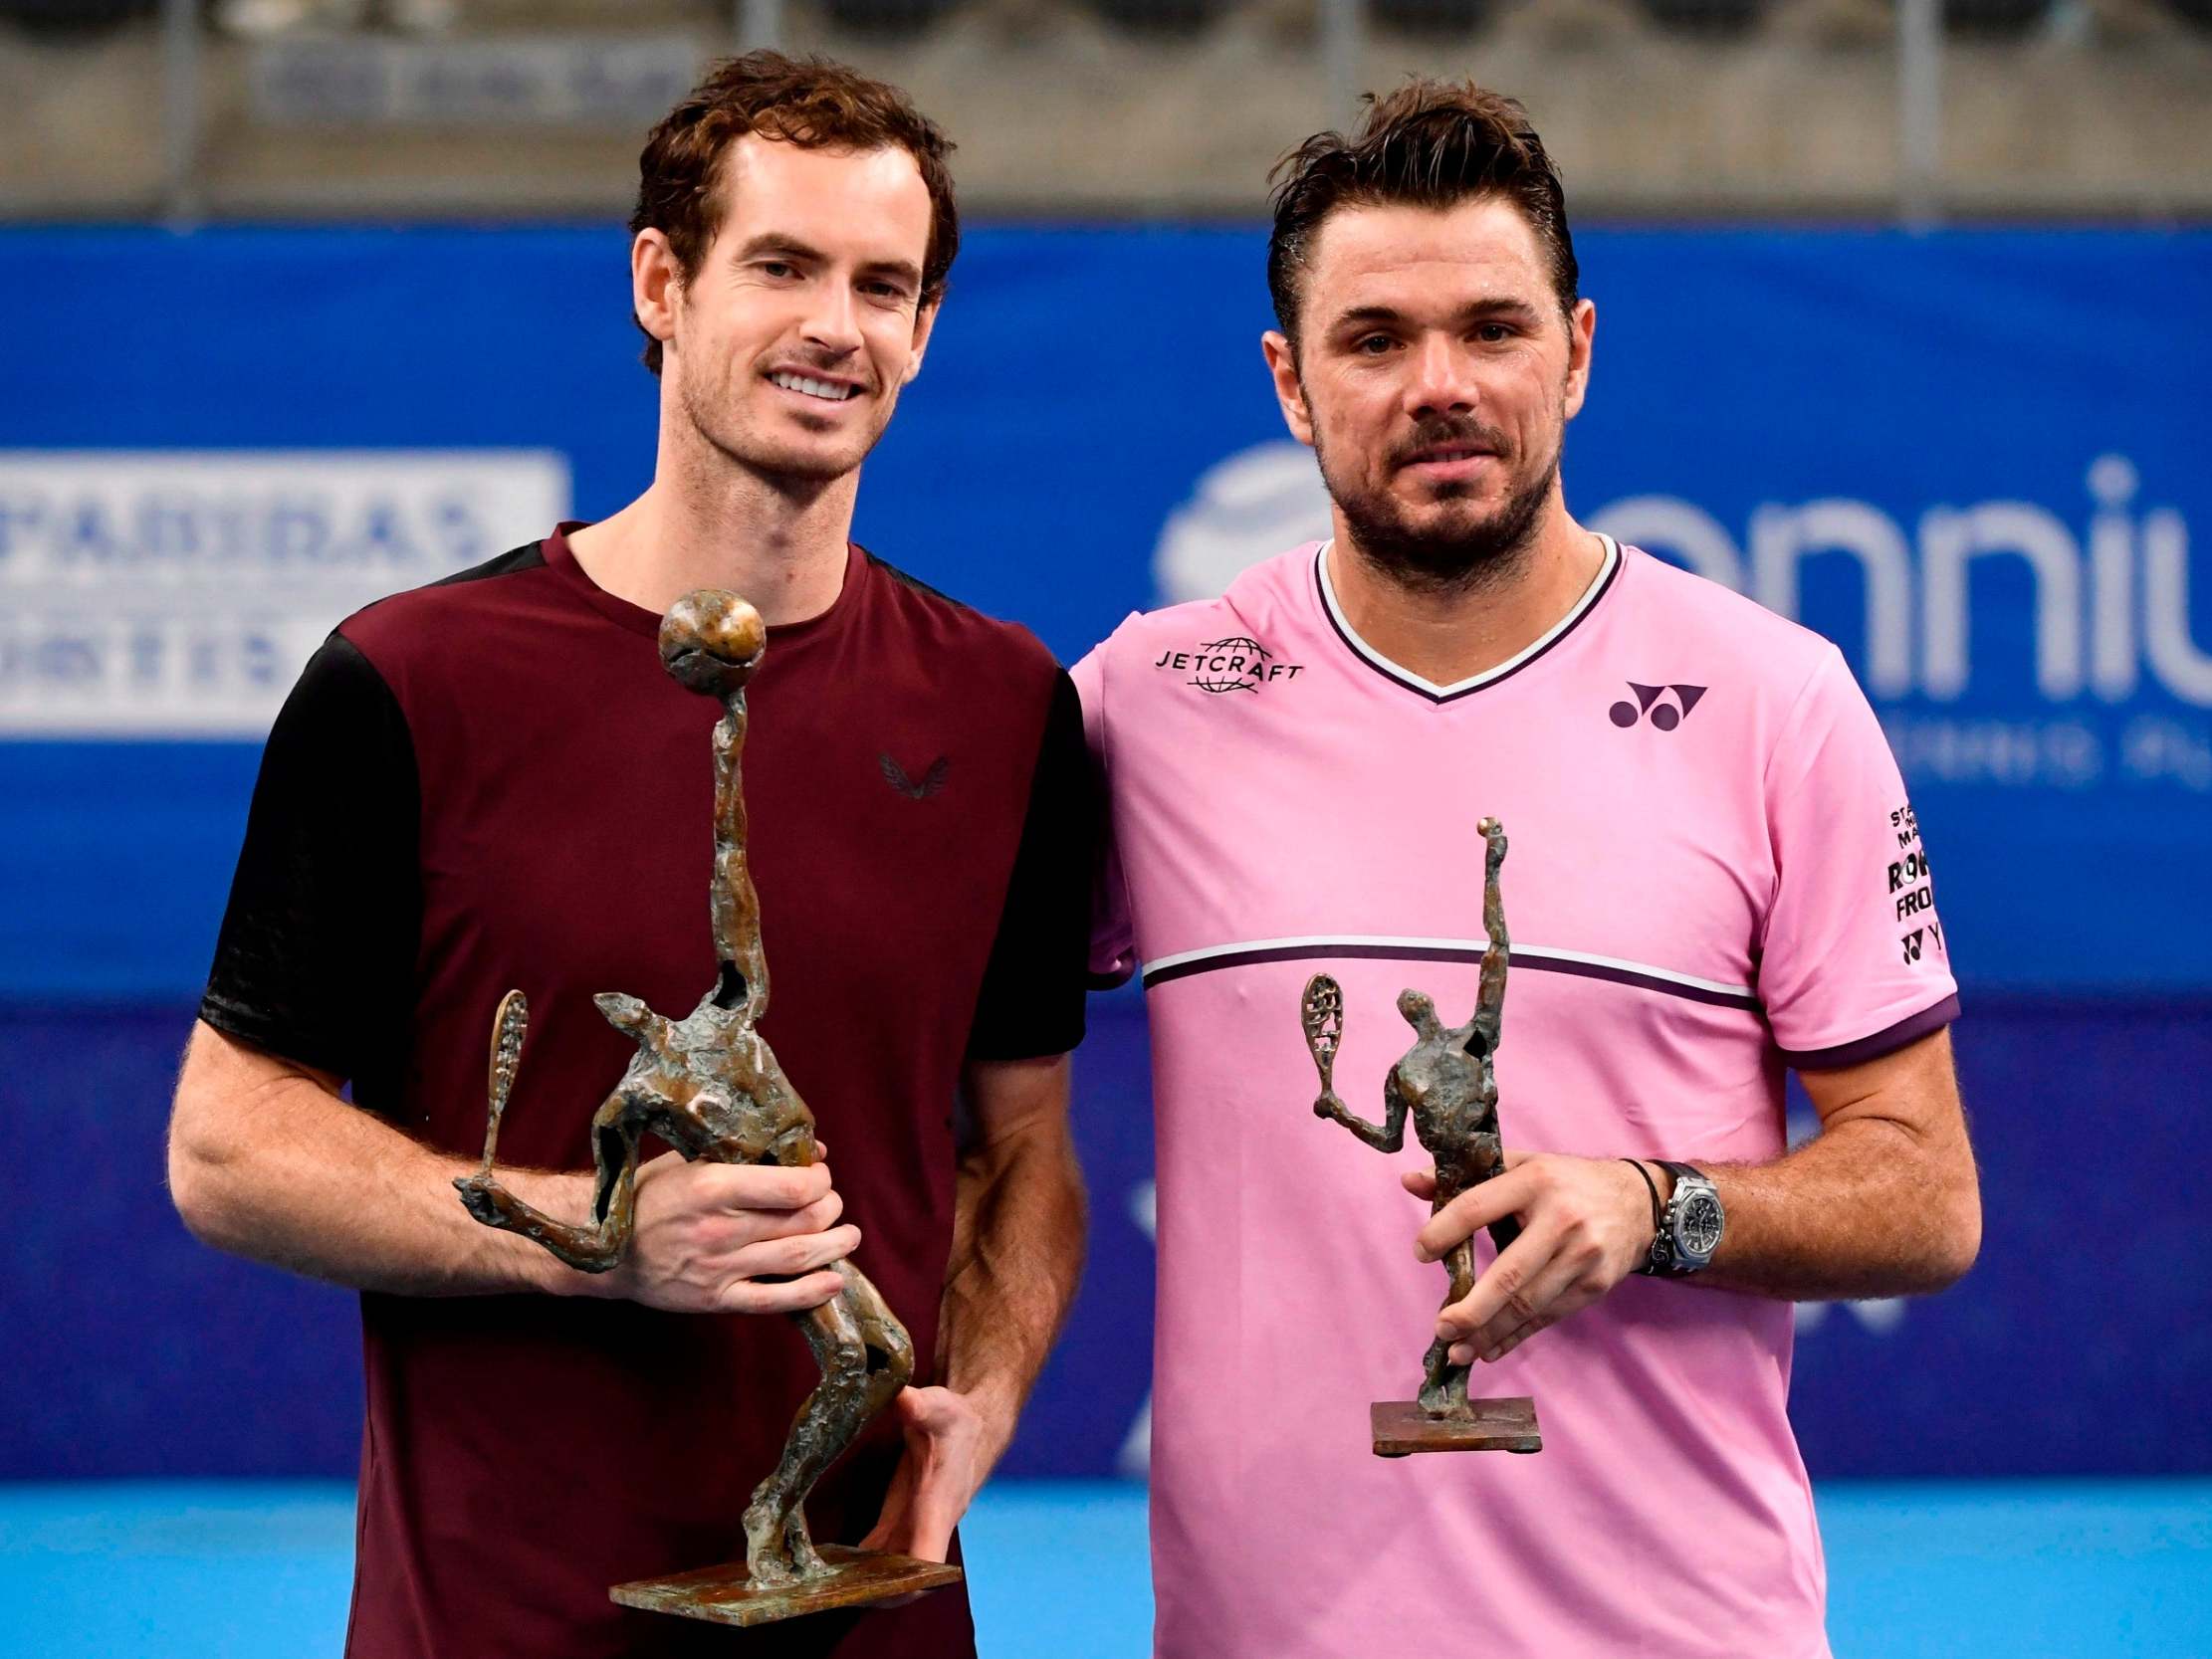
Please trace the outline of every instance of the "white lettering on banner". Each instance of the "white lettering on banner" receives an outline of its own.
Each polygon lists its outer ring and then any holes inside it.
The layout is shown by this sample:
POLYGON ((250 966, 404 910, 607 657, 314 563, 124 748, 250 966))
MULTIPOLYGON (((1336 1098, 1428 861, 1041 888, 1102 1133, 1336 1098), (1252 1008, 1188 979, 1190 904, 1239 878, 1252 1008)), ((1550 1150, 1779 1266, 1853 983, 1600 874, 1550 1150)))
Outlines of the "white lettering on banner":
POLYGON ((2090 696, 2108 704, 2137 696, 2144 665, 2156 683, 2183 704, 2212 709, 2212 656, 2199 648, 2189 632, 2189 536, 2180 513, 2161 507, 2132 523, 2127 512, 2138 487, 2137 469, 2124 456, 2104 455, 2088 470, 2088 490, 2096 505, 2085 541, 2048 506, 2011 500, 1929 508, 1919 516, 1912 546, 1898 523, 1873 505, 1844 499, 1758 507, 1751 516, 1749 583, 1742 581, 1743 558, 1725 529, 1702 510, 1673 498, 1647 496, 1615 502, 1590 518, 1590 525, 1626 542, 1673 555, 1698 572, 1737 587, 1781 614, 1798 617, 1798 565, 1809 553, 1844 552, 1859 560, 1865 584, 1867 660, 1859 666, 1871 695, 1886 701, 1916 695, 1937 703, 1956 701, 1969 690, 1972 671, 1970 581, 1973 566, 1994 558, 2024 563, 2034 583, 2034 669, 2038 691, 2051 704, 2090 696))
MULTIPOLYGON (((1152 1421, 1152 1397, 1149 1391, 1117 1455, 1117 1471, 1125 1477, 1143 1479, 1149 1474, 1152 1421)), ((1132 1189, 1129 1196, 1129 1211, 1132 1219, 1148 1240, 1157 1246, 1157 1189, 1155 1180, 1145 1180, 1132 1189)))
POLYGON ((1839 1303, 1799 1302, 1793 1305, 1794 1330, 1801 1335, 1817 1330, 1824 1324, 1831 1307, 1842 1306, 1863 1329, 1876 1336, 1890 1336, 1900 1327, 1905 1315, 1905 1304, 1902 1298, 1880 1298, 1839 1303))
POLYGON ((1286 440, 1260 444, 1233 454, 1205 471, 1188 500, 1168 517, 1153 555, 1155 580, 1162 604, 1218 597, 1242 570, 1299 542, 1322 539, 1331 533, 1330 502, 1309 449, 1286 440))
POLYGON ((300 670, 337 620, 377 598, 448 575, 545 533, 568 511, 566 460, 553 451, 0 452, 0 736, 262 736, 300 670))
MULTIPOLYGON (((2212 793, 2212 723, 2192 712, 2212 709, 2212 654, 2190 633, 2190 536, 2183 514, 2168 506, 2133 515, 2139 473, 2124 455, 2104 454, 2086 473, 2092 508, 2083 536, 2051 506, 2011 500, 1925 508, 1909 529, 1875 504, 1840 497, 1754 507, 1742 544, 1708 510, 1675 496, 1648 495, 1616 500, 1588 518, 1589 526, 1672 559, 1791 618, 1801 618, 1800 565, 1809 556, 1842 552, 1858 562, 1865 600, 1864 658, 1854 665, 1878 704, 1958 702, 1973 687, 1973 574, 2004 561, 2025 569, 2032 583, 2032 665, 2036 689, 2045 705, 2121 705, 2155 687, 2185 707, 2168 715, 2141 714, 2122 729, 2053 707, 2050 718, 2009 720, 1885 710, 1885 726, 1907 777, 2079 790, 2108 779, 2212 793)), ((1160 600, 1169 603, 1217 596, 1243 568, 1284 547, 1330 533, 1329 504, 1309 450, 1280 440, 1250 447, 1210 468, 1163 527, 1153 561, 1160 600)))
POLYGON ((255 47, 248 61, 247 90, 254 114, 264 122, 328 127, 334 125, 540 125, 632 132, 654 120, 687 94, 712 54, 691 37, 588 34, 485 40, 398 40, 350 34, 275 39, 255 47))

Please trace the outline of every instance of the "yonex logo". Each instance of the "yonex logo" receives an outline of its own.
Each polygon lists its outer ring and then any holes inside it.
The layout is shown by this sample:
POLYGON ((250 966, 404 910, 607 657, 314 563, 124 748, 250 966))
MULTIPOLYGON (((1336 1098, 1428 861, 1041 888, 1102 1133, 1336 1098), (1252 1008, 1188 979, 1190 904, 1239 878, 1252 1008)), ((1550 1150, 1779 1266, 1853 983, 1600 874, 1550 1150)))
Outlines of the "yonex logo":
POLYGON ((1615 703, 1609 710, 1609 717, 1616 726, 1625 728, 1631 727, 1648 715, 1653 726, 1660 730, 1671 730, 1684 722, 1708 688, 1688 685, 1651 686, 1628 682, 1637 700, 1634 704, 1626 700, 1615 703), (1662 692, 1672 691, 1676 702, 1661 701, 1662 692))
POLYGON ((1205 643, 1188 652, 1166 651, 1153 667, 1192 675, 1187 683, 1213 695, 1241 691, 1256 693, 1262 685, 1296 678, 1303 666, 1275 661, 1273 653, 1249 637, 1235 636, 1205 643))

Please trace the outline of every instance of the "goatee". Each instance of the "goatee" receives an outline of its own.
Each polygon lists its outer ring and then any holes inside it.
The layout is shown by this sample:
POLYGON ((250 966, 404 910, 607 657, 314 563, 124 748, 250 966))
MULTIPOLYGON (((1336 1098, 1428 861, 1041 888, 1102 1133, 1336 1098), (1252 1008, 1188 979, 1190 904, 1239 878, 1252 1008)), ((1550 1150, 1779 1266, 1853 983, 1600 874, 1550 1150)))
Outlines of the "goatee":
MULTIPOLYGON (((1386 491, 1367 493, 1338 486, 1325 453, 1316 449, 1324 481, 1350 532, 1357 552, 1387 578, 1409 589, 1439 593, 1461 593, 1509 581, 1521 569, 1534 543, 1542 511, 1554 489, 1560 464, 1558 451, 1532 476, 1518 483, 1491 514, 1474 519, 1439 515, 1440 520, 1420 526, 1409 521, 1397 499, 1386 491)), ((1440 423, 1438 431, 1424 430, 1389 458, 1393 472, 1404 462, 1404 453, 1455 439, 1483 442, 1498 451, 1493 435, 1454 423, 1440 423)))

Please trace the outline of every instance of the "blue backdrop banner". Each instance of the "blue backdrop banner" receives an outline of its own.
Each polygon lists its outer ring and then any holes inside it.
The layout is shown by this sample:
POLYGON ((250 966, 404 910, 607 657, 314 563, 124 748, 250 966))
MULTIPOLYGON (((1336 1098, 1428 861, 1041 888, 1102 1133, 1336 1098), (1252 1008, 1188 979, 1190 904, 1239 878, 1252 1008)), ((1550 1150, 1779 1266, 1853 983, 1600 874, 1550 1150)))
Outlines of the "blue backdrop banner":
MULTIPOLYGON (((1749 593, 1838 639, 1883 718, 1915 797, 1968 1009, 1958 1043, 1987 1176, 1988 1248, 1968 1284, 1936 1302, 1806 1309, 1795 1409, 1819 1474, 2212 1469, 2201 1390, 2212 1369, 2212 1246, 2182 1172, 2211 1165, 2212 929, 2212 574, 2195 541, 2211 522, 2212 233, 1587 231, 1579 248, 1600 318, 1593 390, 1564 462, 1569 504, 1584 519, 1749 593)), ((262 731, 308 650, 347 609, 626 502, 651 473, 656 397, 629 321, 623 234, 611 228, 0 232, 0 299, 26 326, 0 371, 0 1086, 16 1170, 39 1191, 0 1244, 8 1330, 39 1333, 0 1373, 0 1476, 343 1469, 358 1428, 350 1300, 211 1255, 184 1238, 161 1193, 159 1124, 234 861, 262 731)), ((968 238, 927 365, 866 472, 857 534, 929 582, 1032 628, 1071 661, 1133 608, 1217 591, 1244 563, 1323 530, 1327 514, 1309 456, 1285 439, 1256 347, 1268 319, 1257 230, 980 228, 968 238)), ((1141 1462, 1150 1321, 1150 1128, 1140 1003, 1100 998, 1079 1071, 1079 1129, 1094 1187, 1093 1270, 1011 1467, 1086 1474, 1141 1462)))
MULTIPOLYGON (((2203 391, 2212 373, 2212 233, 1587 233, 1581 255, 1600 317, 1594 387, 1565 462, 1570 505, 1586 518, 1802 617, 1841 642, 1887 722, 1925 828, 1956 960, 1971 983, 2063 992, 2212 985, 2212 931, 2175 926, 2212 888, 2212 589, 2191 533, 2212 521, 2203 391)), ((75 323, 44 353, 21 345, 0 364, 0 854, 20 885, 0 924, 0 995, 188 997, 203 973, 261 727, 315 639, 351 606, 539 534, 558 512, 604 515, 642 487, 652 464, 655 385, 636 362, 619 231, 65 231, 0 234, 0 298, 19 318, 47 315, 65 295, 75 323)), ((1253 230, 984 230, 969 238, 928 362, 865 477, 857 531, 867 543, 953 594, 1027 623, 1070 660, 1135 607, 1216 590, 1241 565, 1326 523, 1310 459, 1284 438, 1255 345, 1268 313, 1253 230)))

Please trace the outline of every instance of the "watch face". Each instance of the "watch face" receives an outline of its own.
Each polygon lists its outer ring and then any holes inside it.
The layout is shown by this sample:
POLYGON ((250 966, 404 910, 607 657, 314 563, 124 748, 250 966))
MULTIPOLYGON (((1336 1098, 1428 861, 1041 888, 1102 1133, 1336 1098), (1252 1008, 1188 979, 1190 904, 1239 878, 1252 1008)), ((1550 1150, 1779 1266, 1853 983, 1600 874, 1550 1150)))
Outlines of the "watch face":
POLYGON ((1711 1192, 1699 1190, 1687 1195, 1678 1215, 1677 1232, 1684 1255, 1700 1261, 1710 1256, 1720 1240, 1723 1226, 1723 1211, 1716 1197, 1711 1192))

